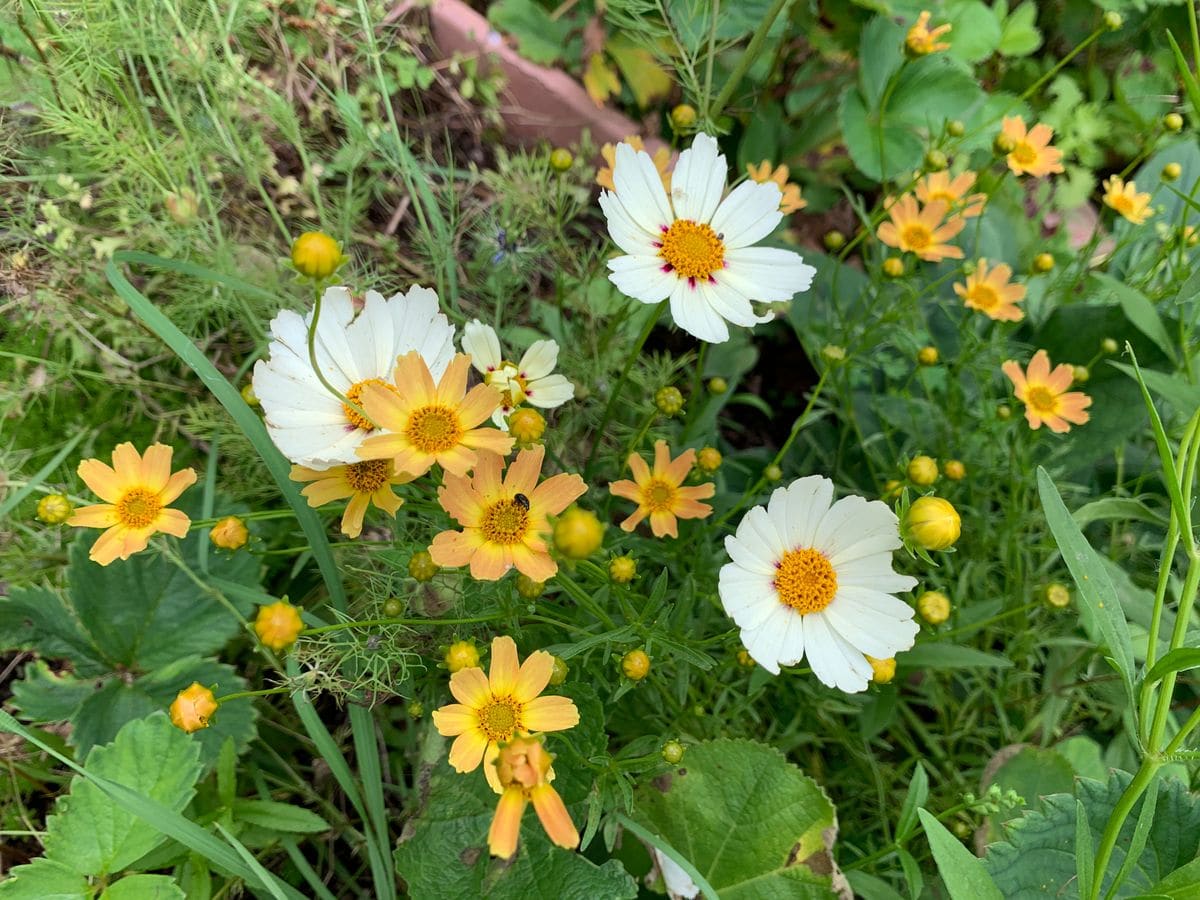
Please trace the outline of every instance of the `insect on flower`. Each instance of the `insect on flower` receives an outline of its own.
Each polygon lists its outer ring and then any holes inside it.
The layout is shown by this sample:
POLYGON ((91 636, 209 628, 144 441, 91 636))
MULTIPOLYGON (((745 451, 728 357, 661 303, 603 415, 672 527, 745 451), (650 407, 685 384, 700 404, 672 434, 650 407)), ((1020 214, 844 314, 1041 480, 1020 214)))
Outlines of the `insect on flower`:
POLYGON ((513 498, 514 502, 523 509, 528 510, 530 507, 530 502, 527 496, 521 493, 516 493, 513 498))

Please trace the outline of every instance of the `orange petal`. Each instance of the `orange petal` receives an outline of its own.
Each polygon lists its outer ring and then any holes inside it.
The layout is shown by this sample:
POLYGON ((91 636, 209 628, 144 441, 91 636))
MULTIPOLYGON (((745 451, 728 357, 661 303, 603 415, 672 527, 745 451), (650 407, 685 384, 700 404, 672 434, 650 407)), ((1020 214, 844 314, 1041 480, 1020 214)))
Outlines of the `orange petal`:
POLYGON ((1024 390, 1027 384, 1025 375, 1018 363, 1012 360, 1008 360, 1002 364, 1001 368, 1003 373, 1008 377, 1013 384, 1015 390, 1024 390))
MULTIPOLYGON (((412 475, 415 479, 427 473, 437 459, 432 455, 422 452, 407 444, 407 439, 399 437, 399 441, 405 444, 392 456, 394 469, 412 475)), ((378 452, 382 446, 372 451, 375 455, 366 458, 388 458, 390 454, 378 452)), ((359 456, 363 456, 366 443, 358 449, 359 456)), ((387 436, 389 438, 398 436, 387 436)))
POLYGON ((88 459, 80 462, 77 469, 78 474, 92 492, 108 503, 115 503, 119 501, 124 492, 123 484, 111 467, 97 459, 88 459))
POLYGON ((464 442, 449 449, 438 453, 432 458, 444 469, 446 473, 457 476, 465 476, 477 462, 477 454, 466 446, 464 442))
POLYGON ((196 472, 191 468, 186 468, 171 475, 160 494, 160 501, 165 505, 174 501, 189 487, 197 481, 196 472))
POLYGON ((639 506, 630 516, 620 523, 620 528, 624 531, 629 532, 633 532, 637 526, 647 515, 648 511, 645 507, 639 506))
POLYGON ((678 499, 673 512, 678 519, 699 519, 704 518, 712 513, 712 506, 685 498, 678 499))
POLYGON ((469 429, 475 427, 490 417, 495 410, 500 407, 503 399, 499 391, 493 387, 485 384, 478 384, 462 399, 458 406, 458 413, 462 426, 469 429))
POLYGON ((118 523, 116 507, 110 504, 96 504, 77 509, 68 520, 66 524, 73 527, 106 528, 112 527, 118 523))
POLYGON ((369 503, 369 495, 359 493, 355 493, 347 505, 342 518, 340 526, 341 533, 352 539, 359 537, 361 533, 365 514, 369 503))
POLYGON ((512 697, 518 702, 525 703, 540 695, 547 685, 553 672, 554 657, 546 651, 540 650, 531 654, 520 667, 512 697))
POLYGON ((474 428, 463 435, 462 444, 475 449, 489 451, 504 457, 508 456, 514 447, 515 441, 510 434, 496 428, 474 428))
MULTIPOLYGON (((427 365, 419 353, 414 350, 399 357, 393 375, 394 384, 401 390, 406 406, 422 406, 435 404, 437 396, 437 389, 427 365)), ((367 386, 363 392, 364 396, 372 386, 367 386)))
POLYGON ((510 569, 510 559, 506 558, 505 550, 499 545, 482 541, 480 545, 472 556, 470 562, 470 569, 471 575, 474 579, 484 581, 497 581, 510 569))
POLYGON ((521 450, 514 461, 510 464, 504 480, 504 487, 511 493, 521 493, 528 496, 534 493, 543 463, 545 450, 543 445, 537 445, 532 448, 521 450))
POLYGON ((119 557, 123 551, 125 526, 117 525, 110 528, 99 536, 89 552, 89 558, 100 565, 105 567, 119 557))
POLYGON ((436 565, 443 567, 455 567, 467 565, 483 545, 484 540, 478 529, 471 529, 464 532, 445 531, 436 535, 428 550, 436 565))
POLYGON ((610 493, 614 496, 620 497, 631 500, 635 502, 640 502, 641 498, 641 490, 635 482, 627 480, 618 481, 610 483, 609 488, 610 493))
POLYGON ((523 574, 535 581, 544 582, 553 577, 558 571, 558 566, 545 549, 545 544, 539 541, 541 545, 539 551, 535 551, 528 542, 524 545, 513 545, 510 549, 514 566, 523 574))
POLYGON ((451 694, 461 703, 467 707, 477 709, 489 701, 492 695, 489 686, 488 678, 480 667, 468 667, 452 674, 449 683, 451 694))
POLYGON ((316 481, 306 486, 300 493, 307 499, 309 507, 318 508, 334 501, 349 498, 355 494, 355 490, 344 477, 345 467, 337 467, 338 471, 335 476, 316 481))
POLYGON ((523 723, 529 732, 568 730, 579 723, 579 712, 572 700, 568 697, 553 695, 542 695, 524 704, 523 723))
POLYGON ((688 475, 694 464, 696 453, 695 449, 689 449, 664 468, 663 474, 667 480, 676 485, 680 485, 688 475))
POLYGON ((500 781, 496 764, 499 754, 498 745, 494 742, 489 742, 484 753, 483 762, 483 768, 486 780, 494 793, 501 794, 504 788, 500 781))
POLYGON ((578 474, 558 474, 541 483, 530 496, 531 505, 536 505, 541 512, 554 515, 559 513, 587 491, 587 486, 578 474))
POLYGON ((162 491, 166 486, 171 473, 171 463, 173 452, 172 447, 159 443, 155 443, 148 448, 142 458, 141 465, 141 480, 145 487, 150 490, 156 492, 162 491))
POLYGON ((1042 383, 1046 382, 1050 373, 1050 361, 1046 350, 1038 350, 1034 355, 1029 364, 1026 373, 1028 381, 1042 383))
POLYGON ((449 764, 459 773, 471 772, 479 766, 483 758, 488 745, 487 737, 476 727, 463 732, 456 738, 451 747, 448 758, 449 764))
POLYGON ((654 460, 652 472, 653 476, 658 477, 664 474, 670 462, 670 452, 667 441, 660 439, 655 442, 654 449, 654 460))
POLYGON ((653 534, 657 537, 669 536, 675 539, 678 535, 676 517, 671 512, 665 511, 653 511, 650 515, 650 521, 653 534))
POLYGON ((527 802, 523 790, 518 786, 511 786, 504 790, 498 803, 488 833, 488 842, 491 855, 509 860, 515 854, 519 837, 520 825, 527 802))
POLYGON ((141 457, 132 443, 124 442, 115 447, 112 454, 113 468, 124 489, 141 483, 141 457))
POLYGON ((530 790, 530 797, 538 817, 546 833, 553 843, 562 848, 572 850, 578 846, 580 838, 561 798, 550 784, 540 784, 530 790))
POLYGON ((402 498, 395 494, 391 486, 391 482, 382 486, 371 495, 371 501, 375 506, 394 517, 404 502, 402 498))
POLYGON ((489 682, 492 695, 505 696, 512 694, 517 683, 520 669, 517 648, 514 640, 508 636, 496 636, 492 643, 489 682))
POLYGON ((162 509, 153 526, 158 530, 178 538, 185 538, 191 524, 188 516, 179 510, 171 509, 162 509))
POLYGON ((458 406, 466 394, 467 379, 471 360, 470 355, 459 353, 452 360, 444 372, 437 386, 437 401, 444 405, 453 407, 458 406))
POLYGON ((432 716, 433 722, 439 734, 449 737, 457 736, 476 726, 477 720, 474 710, 464 705, 456 703, 447 705, 433 711, 432 716))
POLYGON ((639 484, 643 484, 647 482, 651 479, 651 475, 649 467, 641 456, 637 454, 631 454, 628 458, 627 463, 631 471, 634 481, 639 484))
POLYGON ((483 508, 482 497, 472 488, 470 479, 446 474, 443 486, 438 491, 439 502, 444 510, 463 526, 473 528, 478 526, 483 508))

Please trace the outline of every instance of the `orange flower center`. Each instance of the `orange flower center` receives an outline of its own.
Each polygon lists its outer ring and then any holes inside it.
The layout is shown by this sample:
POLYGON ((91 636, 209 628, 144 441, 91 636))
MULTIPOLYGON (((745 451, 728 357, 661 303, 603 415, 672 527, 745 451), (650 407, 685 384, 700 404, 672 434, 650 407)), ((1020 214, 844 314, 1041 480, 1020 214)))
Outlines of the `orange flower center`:
POLYGON ((1025 140, 1019 140, 1016 144, 1011 154, 1018 164, 1025 166, 1033 165, 1037 160, 1038 156, 1038 152, 1035 147, 1025 140))
POLYGON ((387 483, 393 473, 392 461, 388 459, 377 459, 350 464, 346 466, 345 477, 347 482, 355 492, 365 494, 371 494, 387 483))
POLYGON ((1026 391, 1025 402, 1040 414, 1055 414, 1058 408, 1058 394, 1047 387, 1042 385, 1033 385, 1028 387, 1026 391))
POLYGON ((670 511, 675 505, 677 490, 674 485, 663 479, 656 478, 651 480, 642 492, 644 506, 652 512, 670 511))
POLYGON ((163 507, 158 494, 141 487, 128 490, 122 496, 116 505, 117 516, 121 524, 131 528, 144 528, 151 525, 158 517, 163 507))
POLYGON ((681 219, 674 222, 663 236, 659 254, 681 278, 707 279, 713 272, 723 268, 725 249, 721 236, 715 233, 709 225, 681 219))
POLYGON ((837 575, 827 556, 815 549, 806 548, 787 551, 779 562, 773 584, 781 602, 802 614, 818 612, 827 607, 834 599, 838 586, 837 575))
POLYGON ((919 252, 925 250, 931 246, 933 242, 932 231, 925 225, 914 222, 904 226, 901 231, 901 246, 913 251, 919 252))
MULTIPOLYGON (((347 400, 361 408, 360 396, 367 385, 378 385, 386 388, 398 394, 396 387, 378 378, 373 378, 357 382, 348 389, 346 393, 347 400)), ((349 421, 354 427, 370 431, 374 430, 374 425, 359 412, 348 405, 343 403, 343 411, 349 421)))
POLYGON ((1123 216, 1127 216, 1134 212, 1135 205, 1132 198, 1123 193, 1114 193, 1109 195, 1108 202, 1111 207, 1123 216))
POLYGON ((488 703, 477 711, 479 725, 490 741, 509 741, 514 733, 521 725, 521 705, 510 697, 492 697, 488 703))
POLYGON ((990 310, 996 307, 1000 301, 999 295, 995 288, 984 282, 973 284, 968 292, 969 299, 979 308, 985 310, 990 310))
POLYGON ((489 542, 505 545, 522 543, 529 529, 529 513, 527 505, 523 505, 512 499, 502 499, 487 507, 483 514, 480 527, 485 539, 489 542))
POLYGON ((404 431, 406 438, 421 452, 431 454, 447 451, 458 444, 462 435, 462 429, 455 409, 435 404, 419 408, 411 413, 404 431))

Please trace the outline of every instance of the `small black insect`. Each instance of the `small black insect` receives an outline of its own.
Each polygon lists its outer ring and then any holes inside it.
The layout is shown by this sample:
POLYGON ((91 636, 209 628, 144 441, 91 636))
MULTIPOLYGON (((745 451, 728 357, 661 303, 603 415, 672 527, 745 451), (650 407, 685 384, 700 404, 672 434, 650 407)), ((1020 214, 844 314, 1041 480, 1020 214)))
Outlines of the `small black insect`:
POLYGON ((526 511, 530 508, 530 501, 525 495, 521 493, 514 494, 514 502, 526 511))

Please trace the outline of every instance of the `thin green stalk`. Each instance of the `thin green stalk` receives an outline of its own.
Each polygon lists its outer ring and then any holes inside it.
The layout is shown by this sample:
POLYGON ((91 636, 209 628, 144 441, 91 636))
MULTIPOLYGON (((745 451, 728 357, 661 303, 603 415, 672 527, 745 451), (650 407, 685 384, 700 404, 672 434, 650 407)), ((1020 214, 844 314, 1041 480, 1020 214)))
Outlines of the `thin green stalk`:
POLYGON ((721 92, 708 108, 707 118, 714 123, 721 114, 744 77, 759 54, 770 29, 789 0, 774 0, 773 4, 757 28, 734 70, 727 80, 721 92))
POLYGON ((1119 835, 1128 817, 1137 801, 1151 784, 1162 762, 1158 757, 1147 756, 1143 759, 1138 771, 1119 799, 1107 823, 1098 848, 1093 869, 1091 900, 1097 900, 1101 892, 1103 880, 1119 835))
POLYGON ((288 686, 280 686, 274 688, 236 692, 215 699, 218 704, 240 699, 272 695, 290 692, 292 688, 288 686))
POLYGON ((303 637, 329 633, 352 628, 368 628, 395 625, 407 626, 476 624, 496 621, 506 618, 502 613, 489 616, 433 619, 427 618, 383 618, 377 619, 345 622, 306 629, 300 633, 303 637))

